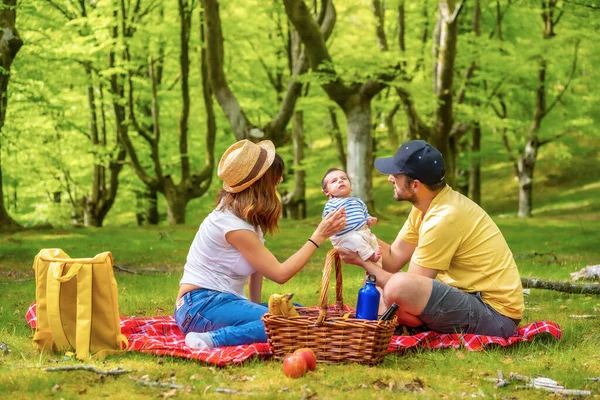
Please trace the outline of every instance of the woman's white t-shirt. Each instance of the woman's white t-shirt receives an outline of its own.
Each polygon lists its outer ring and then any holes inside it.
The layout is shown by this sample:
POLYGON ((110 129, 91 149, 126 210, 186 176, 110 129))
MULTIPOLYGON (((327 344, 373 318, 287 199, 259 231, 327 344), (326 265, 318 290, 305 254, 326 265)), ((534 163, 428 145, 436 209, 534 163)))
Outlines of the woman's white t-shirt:
POLYGON ((246 298, 244 288, 249 278, 255 271, 238 250, 227 241, 225 236, 228 232, 238 230, 249 230, 255 232, 264 244, 264 238, 260 227, 256 229, 250 224, 239 218, 229 211, 223 211, 218 207, 209 214, 202 223, 191 245, 180 284, 191 284, 207 289, 236 294, 246 298))

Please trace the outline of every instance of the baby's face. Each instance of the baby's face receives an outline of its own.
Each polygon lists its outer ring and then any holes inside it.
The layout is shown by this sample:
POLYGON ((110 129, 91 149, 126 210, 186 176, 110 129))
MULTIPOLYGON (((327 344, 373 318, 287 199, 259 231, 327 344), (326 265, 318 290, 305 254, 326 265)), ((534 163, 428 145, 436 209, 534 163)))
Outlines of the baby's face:
POLYGON ((337 170, 330 172, 326 177, 326 188, 323 192, 329 197, 349 197, 352 190, 351 184, 345 172, 337 170))

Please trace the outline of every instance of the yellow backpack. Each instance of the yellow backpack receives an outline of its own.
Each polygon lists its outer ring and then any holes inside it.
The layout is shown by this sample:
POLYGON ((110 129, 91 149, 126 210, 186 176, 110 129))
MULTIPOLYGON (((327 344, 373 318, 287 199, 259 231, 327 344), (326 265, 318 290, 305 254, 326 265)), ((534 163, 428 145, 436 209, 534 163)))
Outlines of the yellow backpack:
POLYGON ((113 272, 113 259, 110 252, 101 253, 92 258, 72 259, 60 249, 42 249, 35 258, 33 266, 36 279, 37 325, 33 340, 40 350, 48 350, 58 352, 75 350, 77 358, 82 359, 100 358, 110 353, 116 353, 127 348, 128 342, 125 336, 121 334, 118 307, 117 285, 113 272))

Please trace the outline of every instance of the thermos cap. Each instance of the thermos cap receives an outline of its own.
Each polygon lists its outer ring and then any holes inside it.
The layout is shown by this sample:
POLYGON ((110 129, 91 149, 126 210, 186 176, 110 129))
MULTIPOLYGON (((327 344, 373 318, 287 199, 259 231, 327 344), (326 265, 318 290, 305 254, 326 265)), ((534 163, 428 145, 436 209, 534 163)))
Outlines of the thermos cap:
POLYGON ((372 274, 369 274, 367 277, 367 282, 374 283, 376 283, 376 276, 372 274))

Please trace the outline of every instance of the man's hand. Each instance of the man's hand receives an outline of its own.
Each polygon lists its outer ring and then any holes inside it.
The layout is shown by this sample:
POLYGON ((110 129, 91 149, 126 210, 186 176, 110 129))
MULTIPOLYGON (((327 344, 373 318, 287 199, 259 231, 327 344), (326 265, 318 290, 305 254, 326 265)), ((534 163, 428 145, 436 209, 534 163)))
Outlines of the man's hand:
POLYGON ((364 267, 364 262, 359 255, 358 252, 352 251, 349 250, 341 247, 336 247, 335 249, 338 253, 340 256, 341 260, 348 264, 358 265, 359 266, 364 267))
POLYGON ((367 221, 367 225, 370 227, 376 224, 378 220, 376 217, 370 217, 365 221, 367 221))

